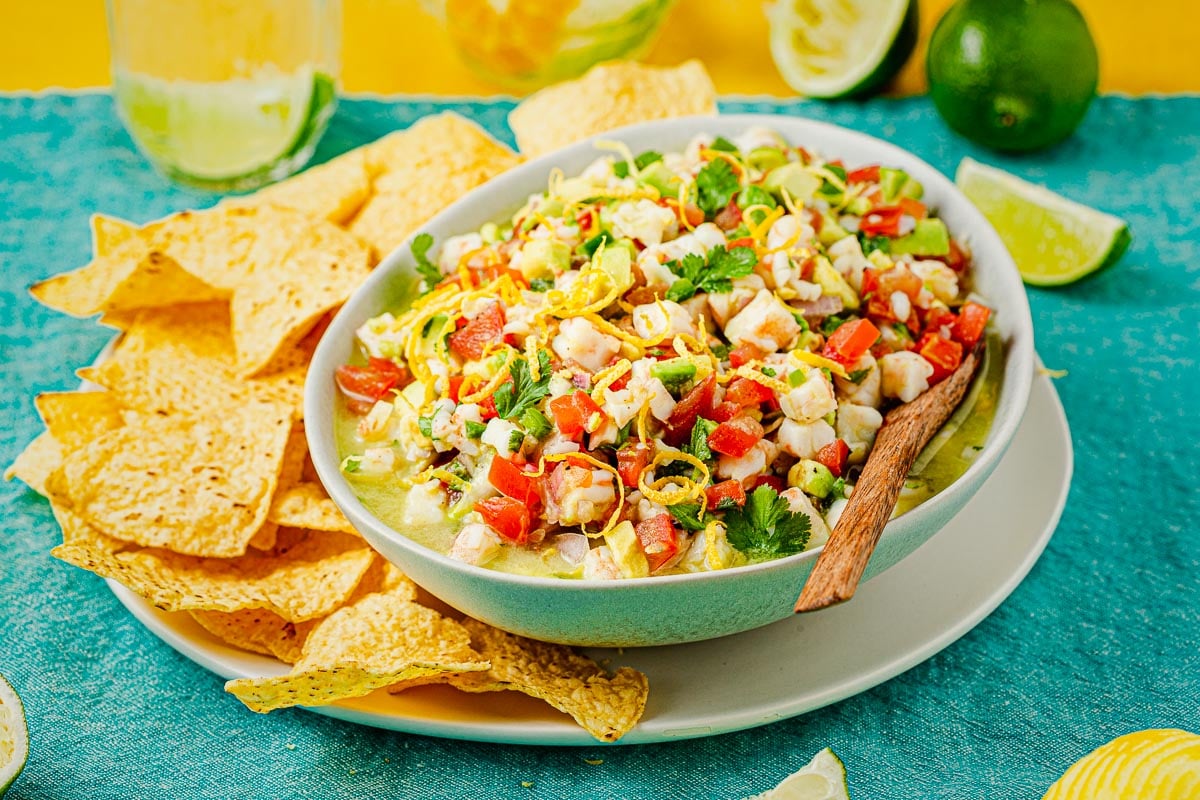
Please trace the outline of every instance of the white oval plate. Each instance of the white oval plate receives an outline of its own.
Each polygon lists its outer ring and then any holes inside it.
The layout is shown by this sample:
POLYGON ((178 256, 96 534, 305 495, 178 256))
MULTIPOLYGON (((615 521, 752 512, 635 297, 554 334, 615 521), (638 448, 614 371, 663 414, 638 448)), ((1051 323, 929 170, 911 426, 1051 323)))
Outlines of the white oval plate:
MULTIPOLYGON (((941 651, 979 623, 1016 588, 1044 549, 1059 520, 1068 492, 1073 463, 1070 433, 1058 396, 1047 377, 1034 380, 1028 411, 1007 454, 983 488, 947 526, 907 559, 861 587, 853 601, 815 614, 800 616, 746 633, 705 642, 654 648, 588 651, 592 657, 638 668, 650 676, 650 698, 643 720, 619 744, 659 742, 706 736, 759 726, 814 710, 874 687, 941 651)), ((343 720, 381 728, 441 737, 519 744, 596 746, 597 742, 565 716, 536 700, 511 692, 471 696, 446 687, 425 686, 392 696, 381 690, 369 696, 309 710, 343 720)), ((271 658, 237 650, 213 638, 186 614, 161 612, 114 581, 108 583, 118 598, 150 631, 187 658, 225 678, 283 674, 289 667, 271 658)), ((213 701, 238 702, 229 695, 213 701)))

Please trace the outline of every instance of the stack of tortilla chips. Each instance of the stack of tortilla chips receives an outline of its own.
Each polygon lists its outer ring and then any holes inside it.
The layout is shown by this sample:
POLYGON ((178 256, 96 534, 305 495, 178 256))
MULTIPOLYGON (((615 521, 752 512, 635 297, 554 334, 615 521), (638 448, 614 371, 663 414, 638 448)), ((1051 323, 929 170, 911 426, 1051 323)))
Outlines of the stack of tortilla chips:
MULTIPOLYGON (((614 741, 638 723, 649 689, 645 675, 625 667, 612 674, 569 648, 523 639, 470 619, 456 620, 418 602, 416 585, 362 541, 323 489, 308 460, 301 398, 307 363, 328 320, 382 258, 443 207, 521 160, 461 116, 438 115, 259 192, 203 211, 186 211, 141 227, 99 214, 92 219, 94 258, 86 267, 39 282, 31 290, 42 303, 76 317, 100 316, 100 322, 121 332, 107 357, 79 372, 96 390, 40 395, 36 404, 46 427, 7 472, 49 498, 64 535, 53 555, 124 585, 162 610, 190 613, 201 626, 227 643, 294 665, 286 676, 232 680, 225 688, 255 711, 335 702, 385 688, 393 692, 426 683, 447 683, 467 692, 515 690, 543 700, 572 717, 599 740, 614 741)), ((654 118, 715 111, 713 84, 693 62, 671 70, 627 64, 599 67, 578 81, 545 90, 515 109, 510 120, 523 149, 538 154, 613 126, 654 118)))

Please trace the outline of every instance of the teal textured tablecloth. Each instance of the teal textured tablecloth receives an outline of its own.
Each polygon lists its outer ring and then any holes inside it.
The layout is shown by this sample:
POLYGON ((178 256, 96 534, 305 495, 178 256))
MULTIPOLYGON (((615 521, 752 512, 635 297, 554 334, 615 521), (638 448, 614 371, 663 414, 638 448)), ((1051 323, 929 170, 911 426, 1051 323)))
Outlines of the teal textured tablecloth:
MULTIPOLYGON (((60 535, 45 502, 16 482, 0 486, 0 668, 26 700, 32 740, 31 759, 8 799, 143 798, 736 798, 768 788, 828 744, 846 761, 855 798, 1036 798, 1080 755, 1120 734, 1149 727, 1200 728, 1200 551, 1197 441, 1200 437, 1200 98, 1101 98, 1091 110, 1078 136, 1049 153, 1009 159, 977 150, 948 133, 926 99, 877 100, 862 104, 728 102, 726 111, 760 110, 813 116, 879 135, 915 152, 949 175, 964 154, 990 162, 1129 220, 1136 242, 1117 269, 1056 291, 1030 290, 1039 351, 1047 365, 1071 371, 1058 385, 1073 430, 1077 470, 1065 515, 1044 556, 1011 598, 967 636, 933 658, 872 691, 817 712, 754 730, 684 743, 583 749, 486 745, 383 732, 292 710, 260 717, 221 691, 221 680, 176 654, 130 617, 98 578, 48 557, 60 535)), ((7 465, 39 429, 32 396, 77 385, 71 369, 92 359, 108 338, 99 327, 40 308, 24 291, 31 281, 83 263, 89 258, 88 214, 99 211, 141 221, 214 200, 167 184, 134 151, 105 94, 0 97, 0 461, 7 465)), ((467 114, 507 140, 506 103, 351 100, 343 102, 318 153, 319 161, 446 107, 467 114)))

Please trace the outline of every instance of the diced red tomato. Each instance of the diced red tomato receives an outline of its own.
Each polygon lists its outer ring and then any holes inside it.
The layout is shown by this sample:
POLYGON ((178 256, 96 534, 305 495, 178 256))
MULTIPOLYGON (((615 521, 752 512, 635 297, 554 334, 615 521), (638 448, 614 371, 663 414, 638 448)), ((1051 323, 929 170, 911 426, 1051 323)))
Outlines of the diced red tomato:
POLYGON ((872 209, 860 219, 859 231, 866 235, 873 236, 898 236, 900 219, 904 212, 897 205, 872 209))
POLYGON ((464 377, 460 375, 455 375, 448 378, 449 397, 456 402, 458 402, 461 395, 461 388, 464 381, 464 377))
POLYGON ((623 485, 629 488, 637 488, 640 474, 648 465, 653 456, 654 450, 651 445, 638 442, 626 445, 617 451, 617 469, 623 485))
POLYGON ((507 274, 519 287, 528 287, 528 281, 524 274, 503 264, 489 263, 480 266, 473 266, 469 268, 476 285, 482 285, 507 274))
POLYGON ((627 388, 632 376, 632 371, 628 371, 611 383, 608 388, 612 391, 618 391, 627 388))
POLYGON ((949 253, 939 258, 957 273, 961 273, 967 268, 969 261, 966 253, 955 239, 951 238, 949 244, 949 253))
POLYGON ((823 227, 824 219, 824 215, 820 212, 814 209, 808 210, 809 224, 813 229, 814 233, 819 235, 823 227))
POLYGON ((576 391, 553 399, 549 403, 549 409, 556 425, 560 432, 571 438, 577 438, 588 429, 594 414, 601 413, 601 409, 585 391, 576 391))
POLYGON ((756 381, 745 378, 736 378, 729 384, 725 396, 724 401, 728 403, 734 403, 742 407, 757 407, 760 403, 768 402, 775 399, 774 392, 768 387, 756 381))
POLYGON ((594 206, 588 206, 577 214, 576 218, 576 222, 580 228, 583 235, 587 236, 592 229, 597 226, 598 218, 598 209, 594 206))
POLYGON ((853 364, 866 353, 880 336, 880 330, 867 319, 854 319, 841 324, 830 337, 822 351, 825 356, 845 366, 853 364))
POLYGON ((695 386, 676 405, 665 424, 664 438, 669 445, 678 446, 689 439, 698 416, 708 417, 712 411, 716 380, 715 375, 710 375, 695 386))
POLYGON ((748 416, 739 416, 722 423, 709 435, 707 442, 710 448, 715 451, 736 458, 746 455, 763 437, 764 429, 758 421, 748 416))
POLYGON ((730 231, 735 229, 742 223, 742 215, 741 210, 736 204, 735 200, 730 200, 727 206, 716 214, 713 221, 719 227, 723 230, 730 231))
POLYGON ((870 183, 878 182, 880 177, 880 169, 879 165, 870 165, 847 173, 847 182, 852 184, 857 183, 872 182, 870 183))
POLYGON ((486 421, 499 416, 498 412, 496 408, 493 396, 488 396, 479 402, 481 419, 486 421))
POLYGON ((517 544, 527 544, 532 526, 532 510, 519 500, 503 496, 495 496, 476 502, 474 508, 481 516, 486 524, 497 532, 502 538, 517 544))
POLYGON ((745 247, 754 248, 756 244, 756 240, 752 237, 747 236, 733 240, 727 243, 727 250, 732 250, 737 247, 745 247))
POLYGON ((751 488, 752 490, 765 485, 770 487, 780 494, 787 489, 786 484, 783 479, 778 476, 771 474, 757 476, 754 481, 751 488))
POLYGON ((465 360, 477 360, 483 357, 486 347, 501 340, 506 316, 498 303, 489 303, 461 328, 449 336, 449 348, 465 360))
POLYGON ((815 455, 815 460, 827 467, 835 477, 842 477, 848 460, 850 450, 847 442, 839 438, 833 442, 820 448, 815 455))
POLYGON ((928 213, 926 206, 919 201, 906 197, 902 197, 896 203, 903 213, 912 217, 916 220, 921 220, 925 219, 928 213))
POLYGON ((336 382, 343 393, 352 400, 362 400, 377 401, 385 397, 390 390, 401 387, 409 381, 408 371, 388 359, 370 358, 366 366, 344 365, 337 367, 335 374, 336 382))
POLYGON ((967 302, 960 308, 957 320, 953 324, 951 333, 954 340, 969 348, 974 347, 982 336, 987 322, 991 313, 991 309, 978 303, 967 302))
POLYGON ((753 361, 760 360, 766 355, 761 349, 751 343, 746 343, 734 348, 729 352, 729 360, 731 367, 735 369, 753 361))
POLYGON ((946 339, 937 334, 928 333, 924 335, 917 343, 917 352, 934 367, 934 371, 928 382, 932 385, 940 381, 956 370, 962 361, 963 347, 960 343, 946 339))
POLYGON ((957 320, 957 316, 947 308, 939 304, 934 304, 923 315, 923 330, 937 334, 942 327, 953 327, 957 320))
POLYGON ((725 422, 730 420, 742 412, 744 408, 741 404, 727 401, 724 401, 716 406, 710 413, 709 419, 719 422, 725 422))
POLYGON ((727 480, 709 487, 705 491, 709 509, 715 508, 722 500, 727 498, 733 501, 737 506, 743 506, 746 501, 746 495, 741 483, 735 480, 727 480))
POLYGON ((688 203, 681 206, 678 200, 674 198, 663 198, 658 201, 660 205, 671 208, 675 212, 679 222, 693 228, 701 224, 705 221, 705 214, 699 207, 691 203, 688 203))
POLYGON ((680 543, 678 533, 669 514, 661 514, 636 524, 635 531, 647 560, 650 572, 654 572, 673 559, 679 553, 680 543))
POLYGON ((506 496, 518 501, 531 508, 540 506, 540 496, 538 490, 540 476, 531 475, 507 459, 498 456, 493 459, 489 470, 488 479, 492 486, 506 496))

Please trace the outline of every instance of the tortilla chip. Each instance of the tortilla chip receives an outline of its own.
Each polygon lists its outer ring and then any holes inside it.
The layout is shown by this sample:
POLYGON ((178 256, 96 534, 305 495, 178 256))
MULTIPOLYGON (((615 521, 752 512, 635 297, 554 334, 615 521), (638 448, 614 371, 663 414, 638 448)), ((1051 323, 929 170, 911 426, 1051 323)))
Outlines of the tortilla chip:
POLYGON ((110 389, 126 406, 148 413, 183 411, 208 413, 215 409, 265 397, 289 404, 296 419, 302 415, 303 381, 316 342, 304 340, 279 361, 283 369, 250 381, 238 377, 227 303, 211 303, 177 306, 140 312, 130 324, 109 358, 97 366, 79 370, 80 377, 110 389))
POLYGON ((448 113, 421 120, 408 130, 392 134, 367 147, 368 165, 379 174, 375 181, 375 193, 349 225, 350 231, 372 246, 377 256, 382 257, 397 247, 415 230, 448 205, 476 187, 519 163, 519 157, 474 124, 455 114, 448 113))
POLYGON ((542 155, 598 133, 634 123, 679 116, 717 113, 716 92, 711 79, 699 61, 691 60, 674 67, 654 67, 631 62, 612 62, 595 66, 579 79, 560 83, 535 93, 520 103, 509 115, 508 120, 522 154, 528 157, 542 155))
POLYGON ((231 302, 232 328, 239 373, 250 376, 274 371, 277 363, 321 321, 326 313, 341 305, 370 273, 370 252, 350 234, 331 224, 318 222, 290 213, 290 217, 272 218, 272 228, 262 234, 247 256, 248 271, 234 292, 231 302))
POLYGON ((376 556, 358 540, 338 535, 297 533, 302 536, 297 544, 268 554, 255 553, 231 559, 197 558, 158 548, 150 548, 114 553, 88 542, 77 541, 68 536, 64 524, 64 544, 51 552, 57 557, 107 578, 113 578, 161 609, 169 611, 207 610, 229 612, 247 609, 264 609, 294 623, 327 616, 347 601, 376 556))
POLYGON ((97 214, 92 216, 94 259, 80 269, 54 276, 31 287, 30 292, 43 304, 73 316, 84 317, 103 312, 126 310, 219 298, 228 294, 205 283, 185 270, 167 255, 154 249, 151 243, 141 236, 136 226, 118 219, 97 214))
POLYGON ((143 227, 139 235, 190 273, 209 285, 222 290, 226 298, 240 285, 247 270, 247 257, 262 232, 270 229, 276 215, 296 213, 272 208, 220 208, 179 212, 143 227))
POLYGON ((317 625, 317 620, 293 623, 274 613, 261 609, 247 609, 232 612, 210 611, 189 611, 193 619, 212 635, 233 646, 245 650, 271 656, 291 665, 300 659, 303 646, 310 632, 317 625))
POLYGON ((194 556, 229 557, 243 555, 250 540, 264 524, 277 483, 284 450, 292 425, 290 410, 278 402, 255 400, 227 407, 208 418, 192 418, 179 413, 142 417, 103 435, 66 456, 62 469, 50 477, 47 487, 53 498, 85 519, 103 533, 148 547, 163 547, 194 556))
POLYGON ((50 475, 60 468, 64 456, 62 445, 48 432, 43 432, 30 442, 5 471, 4 476, 5 480, 10 480, 15 477, 21 480, 31 489, 48 498, 46 483, 50 475))
POLYGON ((48 432, 69 452, 83 447, 101 435, 124 425, 124 409, 115 395, 109 392, 81 392, 45 392, 36 398, 35 403, 48 432))
POLYGON ((357 535, 357 532, 333 501, 329 498, 322 485, 310 482, 297 484, 277 492, 268 515, 269 520, 283 526, 307 528, 313 530, 334 531, 357 535))
POLYGON ((243 197, 231 198, 221 203, 219 207, 253 208, 267 205, 291 209, 313 218, 341 225, 349 220, 371 194, 371 176, 367 169, 366 157, 363 149, 356 149, 325 163, 308 169, 296 175, 243 197))
POLYGON ((470 647, 470 636, 461 625, 394 593, 374 593, 320 621, 307 638, 302 657, 287 676, 228 681, 225 688, 253 710, 260 712, 297 705, 324 705, 344 698, 357 697, 396 683, 449 672, 460 673, 485 670, 489 666, 470 647))
POLYGON ((509 634, 479 621, 468 618, 461 623, 470 632, 472 646, 493 665, 488 671, 456 676, 447 681, 458 688, 470 692, 513 690, 541 699, 572 717, 593 736, 602 741, 615 741, 633 728, 643 714, 648 692, 648 681, 645 674, 624 666, 611 676, 595 662, 564 646, 540 642, 509 634))

